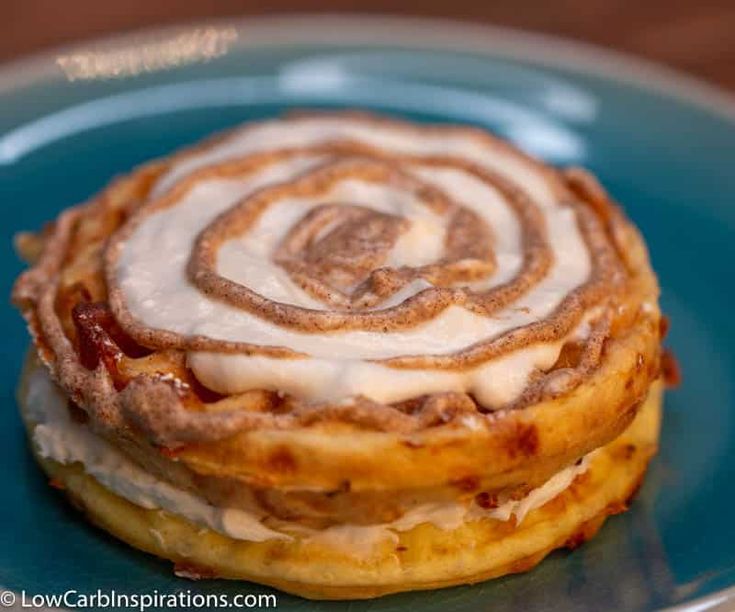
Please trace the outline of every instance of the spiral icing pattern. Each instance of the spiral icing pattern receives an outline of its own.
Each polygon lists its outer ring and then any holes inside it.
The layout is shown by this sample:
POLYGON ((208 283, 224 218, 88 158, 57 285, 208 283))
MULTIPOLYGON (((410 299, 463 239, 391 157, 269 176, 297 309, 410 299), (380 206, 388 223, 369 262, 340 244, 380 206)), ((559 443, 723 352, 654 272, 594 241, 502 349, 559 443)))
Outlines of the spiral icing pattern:
POLYGON ((201 383, 223 394, 259 389, 279 391, 311 404, 345 405, 357 401, 387 404, 438 393, 467 394, 488 410, 509 406, 533 391, 567 388, 598 358, 610 321, 609 299, 624 273, 614 246, 598 214, 571 191, 560 174, 478 129, 417 125, 359 115, 326 115, 289 118, 251 125, 179 157, 155 185, 152 195, 111 239, 105 260, 112 312, 128 334, 148 347, 186 349, 189 365, 201 383), (577 368, 549 373, 569 341, 583 347, 577 368))

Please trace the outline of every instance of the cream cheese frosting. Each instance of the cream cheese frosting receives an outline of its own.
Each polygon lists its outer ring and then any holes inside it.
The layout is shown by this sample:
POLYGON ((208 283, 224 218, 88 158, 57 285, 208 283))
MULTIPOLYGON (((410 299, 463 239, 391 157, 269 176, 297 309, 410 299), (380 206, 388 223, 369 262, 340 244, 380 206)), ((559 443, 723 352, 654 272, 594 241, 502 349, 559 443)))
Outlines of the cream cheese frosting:
POLYGON ((28 416, 35 425, 32 436, 33 442, 41 456, 66 465, 80 462, 86 472, 106 488, 138 506, 148 509, 160 509, 185 518, 197 524, 234 538, 252 541, 262 541, 286 536, 263 525, 256 515, 242 510, 217 508, 195 495, 174 486, 148 473, 84 424, 74 422, 69 415, 64 395, 53 383, 44 368, 36 368, 28 380, 26 404, 30 409, 28 416))
MULTIPOLYGON (((153 208, 117 245, 116 258, 108 276, 118 288, 119 301, 136 324, 167 333, 290 351, 290 358, 254 351, 188 350, 188 364, 202 384, 226 395, 259 388, 280 391, 308 401, 344 402, 359 396, 388 404, 427 393, 453 391, 470 393, 485 407, 496 408, 518 399, 534 372, 547 370, 555 363, 566 340, 584 340, 593 316, 588 311, 568 333, 551 341, 530 342, 506 354, 459 368, 441 368, 421 364, 397 368, 385 360, 451 358, 489 341, 535 325, 553 315, 573 293, 590 280, 593 270, 592 256, 574 208, 559 194, 543 169, 505 147, 481 139, 473 132, 412 127, 349 117, 324 117, 278 120, 249 126, 213 145, 179 159, 156 183, 151 200, 168 196, 196 173, 252 155, 298 147, 308 152, 276 160, 242 176, 231 178, 204 174, 170 206, 153 208), (231 210, 273 186, 285 185, 321 168, 328 156, 307 149, 334 142, 356 142, 392 155, 457 158, 496 175, 533 202, 551 258, 548 271, 502 308, 487 314, 460 302, 451 304, 419 323, 394 329, 336 328, 328 331, 302 330, 212 295, 192 281, 191 258, 203 233, 231 210)), ((284 305, 300 309, 306 317, 335 310, 298 284, 273 256, 290 231, 297 231, 308 214, 325 205, 357 207, 406 221, 406 228, 385 252, 379 266, 402 271, 440 261, 447 245, 450 220, 420 202, 421 194, 390 181, 382 183, 348 177, 315 196, 290 193, 275 199, 244 231, 225 238, 216 250, 212 274, 278 308, 284 305)), ((481 292, 504 286, 519 275, 525 258, 524 231, 517 211, 497 187, 447 162, 427 166, 419 162, 405 162, 401 172, 430 189, 434 189, 488 228, 494 259, 492 273, 449 285, 462 291, 481 292)), ((363 312, 387 314, 433 289, 436 284, 420 275, 363 312)), ((333 229, 328 224, 311 242, 321 239, 333 229)))
POLYGON ((256 542, 274 539, 291 539, 297 533, 304 539, 367 554, 374 545, 385 540, 396 541, 396 532, 407 531, 425 522, 445 530, 455 529, 465 521, 492 519, 506 521, 514 517, 517 525, 521 523, 529 512, 543 505, 564 491, 577 477, 588 469, 592 453, 576 464, 564 469, 520 499, 506 501, 495 508, 485 509, 472 502, 469 506, 456 502, 426 503, 415 507, 393 522, 366 526, 346 524, 319 530, 308 529, 296 524, 279 522, 285 532, 270 528, 262 522, 266 517, 242 509, 214 507, 201 497, 172 485, 148 473, 84 424, 72 420, 67 409, 65 396, 51 380, 45 368, 35 368, 28 378, 24 404, 27 408, 26 416, 34 426, 32 436, 34 445, 41 456, 66 465, 79 462, 86 472, 106 488, 134 504, 147 509, 160 509, 232 538, 256 542))

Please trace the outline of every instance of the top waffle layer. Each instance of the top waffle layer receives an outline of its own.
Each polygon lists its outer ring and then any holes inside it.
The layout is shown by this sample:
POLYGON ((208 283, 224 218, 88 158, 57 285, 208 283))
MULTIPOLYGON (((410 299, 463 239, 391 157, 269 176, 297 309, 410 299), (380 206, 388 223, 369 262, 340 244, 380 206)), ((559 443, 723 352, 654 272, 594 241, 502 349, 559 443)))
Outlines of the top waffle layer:
POLYGON ((250 125, 168 159, 143 168, 100 198, 61 217, 47 241, 43 260, 17 284, 16 294, 62 384, 85 404, 94 403, 101 419, 132 421, 165 444, 214 439, 238 430, 266 427, 287 428, 329 419, 385 430, 411 431, 468 416, 479 417, 569 393, 601 366, 606 340, 634 321, 626 311, 655 310, 655 287, 637 288, 622 236, 633 229, 590 178, 577 170, 563 174, 526 156, 479 129, 417 125, 361 115, 343 114, 293 117, 250 125), (195 410, 185 399, 192 388, 199 401, 195 410), (223 403, 222 409, 204 410, 199 404, 223 403))

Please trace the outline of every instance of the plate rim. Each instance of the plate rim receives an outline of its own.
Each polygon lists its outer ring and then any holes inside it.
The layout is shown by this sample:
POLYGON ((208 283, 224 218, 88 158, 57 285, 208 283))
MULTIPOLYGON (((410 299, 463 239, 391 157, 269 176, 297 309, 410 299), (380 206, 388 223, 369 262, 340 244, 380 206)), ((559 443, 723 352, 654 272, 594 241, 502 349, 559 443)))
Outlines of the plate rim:
POLYGON ((724 87, 675 68, 625 52, 570 38, 496 25, 445 18, 344 12, 316 14, 293 13, 186 20, 168 25, 144 27, 56 46, 0 63, 0 96, 43 81, 63 81, 63 74, 56 64, 57 56, 101 46, 114 46, 135 40, 151 38, 202 27, 234 27, 238 35, 229 48, 233 51, 258 47, 311 42, 335 46, 346 43, 378 46, 396 44, 423 49, 474 52, 534 62, 543 66, 560 68, 583 74, 592 74, 622 84, 665 95, 707 111, 735 126, 735 94, 724 87))
MULTIPOLYGON (((95 47, 121 45, 140 38, 151 39, 195 28, 210 27, 234 27, 238 35, 230 47, 231 51, 299 43, 316 43, 328 45, 356 44, 379 47, 391 44, 405 46, 418 50, 439 50, 477 53, 512 59, 528 60, 542 66, 565 69, 581 74, 591 74, 621 84, 664 95, 710 113, 735 127, 735 94, 724 87, 670 66, 623 51, 560 36, 483 23, 437 17, 404 16, 379 13, 287 13, 276 15, 250 15, 184 20, 171 24, 137 28, 51 47, 0 63, 0 97, 43 82, 63 82, 64 77, 56 62, 57 56, 95 47)), ((698 598, 662 609, 671 612, 718 610, 735 603, 735 584, 698 598)))

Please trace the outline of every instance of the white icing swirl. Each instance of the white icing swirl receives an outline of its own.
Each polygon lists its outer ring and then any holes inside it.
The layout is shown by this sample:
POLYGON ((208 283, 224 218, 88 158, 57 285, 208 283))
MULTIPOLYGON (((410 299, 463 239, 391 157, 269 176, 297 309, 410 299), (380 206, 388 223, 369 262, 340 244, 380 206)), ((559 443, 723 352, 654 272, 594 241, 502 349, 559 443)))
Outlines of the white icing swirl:
MULTIPOLYGON (((295 156, 273 163, 241 180, 208 179, 199 181, 176 205, 152 212, 122 244, 115 272, 129 314, 149 328, 263 346, 283 347, 309 356, 304 359, 283 359, 269 356, 190 351, 187 362, 205 386, 225 394, 258 388, 281 391, 309 400, 342 401, 361 395, 386 404, 428 393, 448 390, 471 393, 490 408, 513 401, 522 393, 532 372, 552 367, 568 337, 584 338, 590 315, 565 339, 532 345, 461 371, 445 371, 428 368, 398 369, 373 361, 398 357, 451 354, 548 317, 573 290, 589 280, 592 261, 573 209, 559 200, 540 168, 516 155, 458 131, 395 128, 390 124, 346 117, 325 117, 270 122, 248 127, 217 144, 179 160, 156 184, 153 195, 158 197, 197 169, 259 152, 290 147, 309 147, 336 141, 356 141, 395 154, 454 156, 500 175, 526 191, 541 213, 554 263, 548 273, 516 302, 489 317, 452 304, 433 318, 415 326, 390 332, 358 329, 313 333, 287 327, 205 294, 187 277, 187 264, 198 235, 221 214, 264 187, 291 180, 325 162, 321 156, 295 156)), ((391 185, 378 185, 354 179, 338 182, 325 198, 286 198, 267 209, 244 236, 227 240, 218 251, 215 272, 273 301, 320 311, 327 307, 294 282, 286 271, 272 261, 272 254, 286 234, 312 209, 324 203, 348 203, 408 219, 411 225, 386 255, 389 265, 419 265, 436 260, 446 236, 446 221, 391 185)), ((523 260, 522 233, 518 218, 500 192, 472 175, 451 167, 409 167, 405 171, 477 214, 492 230, 496 269, 484 279, 463 284, 474 290, 485 290, 506 283, 517 274, 523 260)), ((377 307, 383 309, 400 303, 431 285, 421 278, 410 283, 377 307)))

